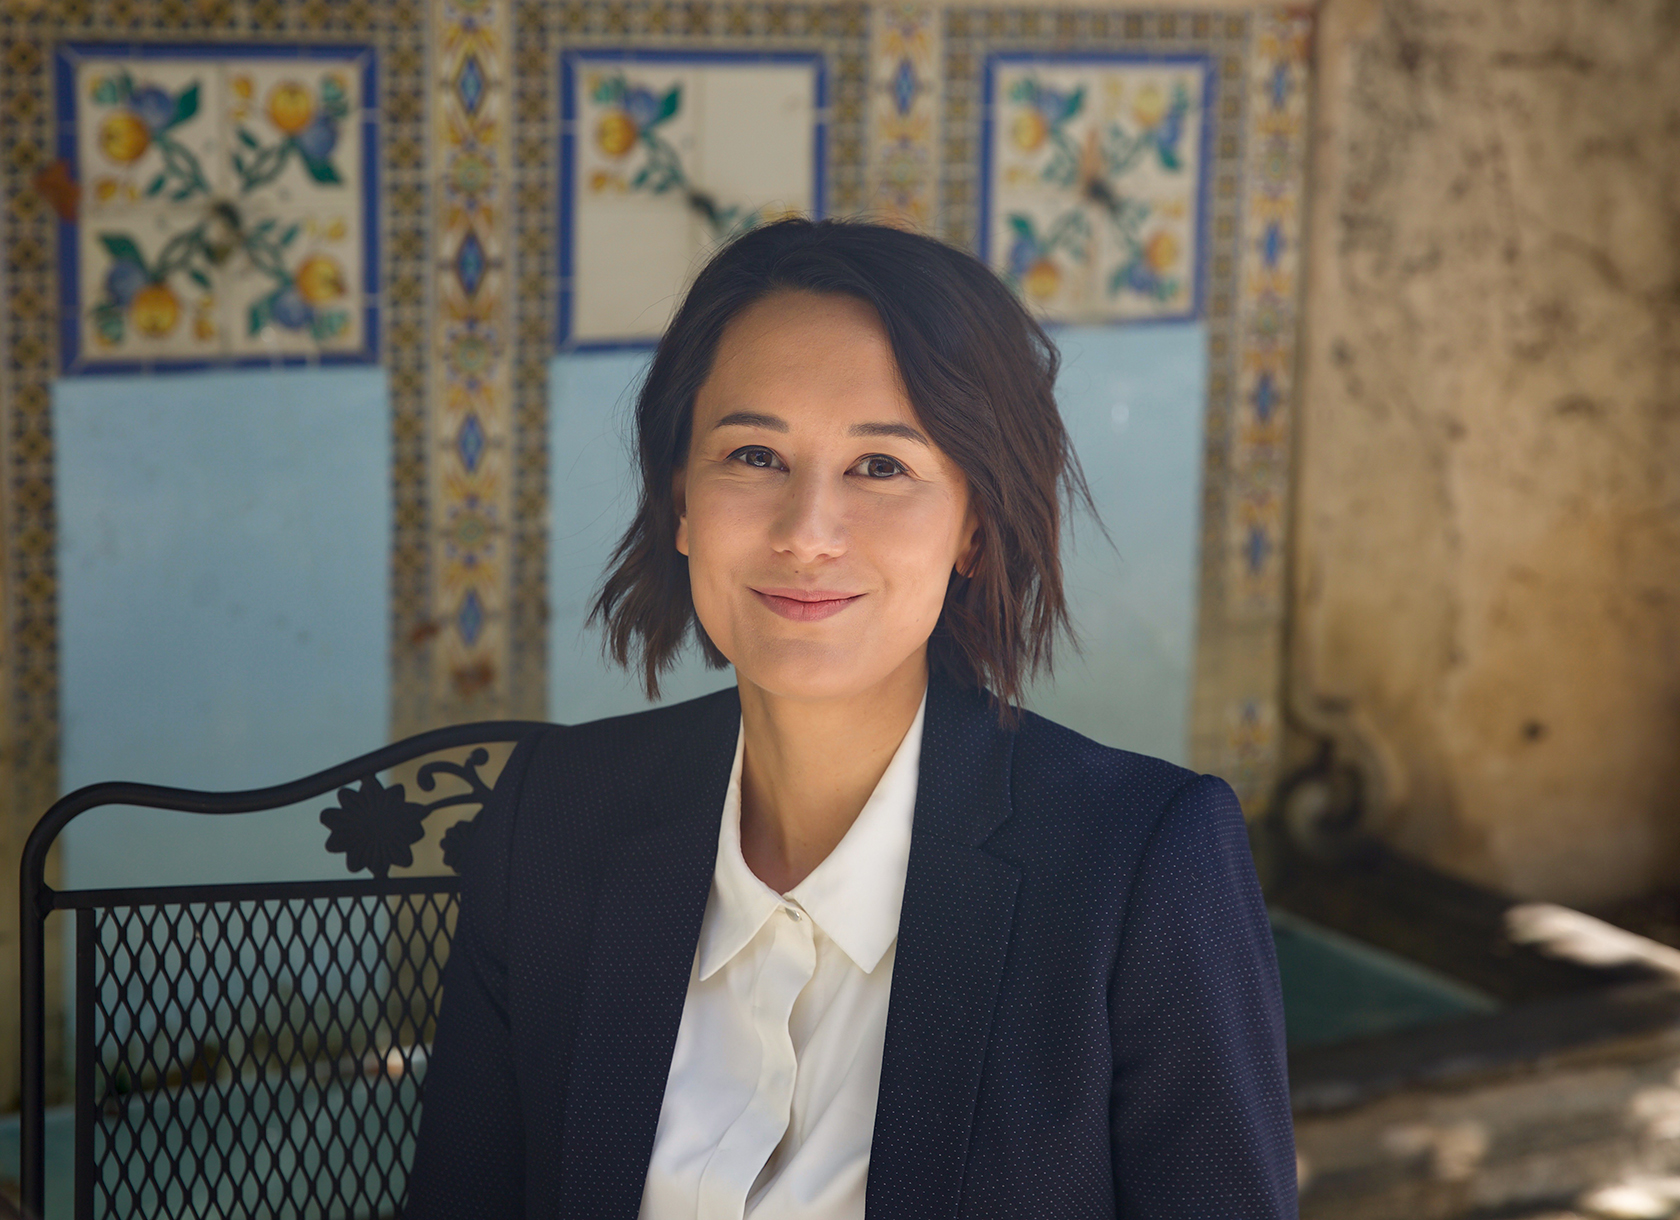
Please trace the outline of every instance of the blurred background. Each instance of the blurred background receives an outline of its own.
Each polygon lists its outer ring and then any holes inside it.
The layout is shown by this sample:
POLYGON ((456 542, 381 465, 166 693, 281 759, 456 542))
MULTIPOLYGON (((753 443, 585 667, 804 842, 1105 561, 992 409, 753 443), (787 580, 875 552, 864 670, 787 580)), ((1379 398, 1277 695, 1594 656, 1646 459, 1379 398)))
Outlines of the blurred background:
MULTIPOLYGON (((719 241, 784 214, 866 216, 933 234, 982 256, 1048 325, 1065 361, 1058 395, 1113 546, 1083 517, 1069 521, 1070 588, 1081 641, 1028 703, 1094 738, 1226 776, 1241 795, 1273 913, 1289 1026, 1305 1215, 1329 1217, 1662 1217, 1680 1214, 1680 324, 1680 10, 1664 0, 1327 0, 1315 6, 817 3, 765 0, 0 0, 0 996, 17 991, 18 863, 28 829, 59 794, 106 778, 225 789, 279 783, 436 724, 510 717, 576 722, 644 705, 582 622, 602 567, 635 502, 628 413, 652 347, 690 276, 719 241)), ((49 879, 64 889, 343 876, 311 807, 233 820, 101 810, 65 831, 49 879)), ((0 1004, 0 1110, 18 1105, 18 1013, 0 1004)), ((681 699, 728 682, 690 656, 667 689, 681 699)), ((17 1167, 16 1118, 0 1119, 0 1194, 17 1167)), ((50 1026, 63 1029, 62 953, 51 952, 50 1026)), ((49 1087, 69 1097, 56 1040, 49 1087)))

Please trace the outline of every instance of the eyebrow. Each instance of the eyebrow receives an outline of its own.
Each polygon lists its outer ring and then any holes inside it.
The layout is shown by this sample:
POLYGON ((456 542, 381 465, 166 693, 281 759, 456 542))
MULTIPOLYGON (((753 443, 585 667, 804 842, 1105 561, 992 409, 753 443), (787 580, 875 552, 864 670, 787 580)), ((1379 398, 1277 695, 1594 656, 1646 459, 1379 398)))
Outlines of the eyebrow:
MULTIPOLYGON (((869 422, 852 425, 848 430, 848 435, 858 437, 895 437, 931 447, 930 443, 922 432, 906 424, 886 422, 869 422)), ((713 430, 727 426, 755 427, 780 433, 787 433, 790 429, 786 421, 773 415, 751 412, 732 412, 719 419, 713 426, 713 430)))

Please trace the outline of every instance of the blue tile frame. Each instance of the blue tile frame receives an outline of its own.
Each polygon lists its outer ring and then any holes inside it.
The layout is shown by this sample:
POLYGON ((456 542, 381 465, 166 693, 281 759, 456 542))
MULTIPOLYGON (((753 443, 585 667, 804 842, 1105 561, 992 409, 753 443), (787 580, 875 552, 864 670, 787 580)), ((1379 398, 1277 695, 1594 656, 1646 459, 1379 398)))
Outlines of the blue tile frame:
POLYGON ((979 151, 977 252, 980 259, 990 265, 992 224, 991 181, 996 69, 1002 65, 1037 64, 1056 66, 1080 64, 1161 66, 1172 65, 1199 68, 1203 87, 1198 136, 1195 239, 1196 273, 1189 311, 1112 321, 1104 324, 1134 326, 1202 319, 1205 307, 1210 249, 1208 226, 1210 171, 1213 140, 1213 120, 1218 102, 1217 74, 1212 55, 1199 53, 1151 53, 1122 51, 1075 51, 1034 50, 992 52, 986 56, 983 67, 982 108, 979 151))
POLYGON ((652 48, 623 45, 568 49, 562 53, 560 65, 561 112, 558 255, 559 285, 557 305, 556 346, 560 351, 647 350, 657 345, 654 339, 593 340, 580 343, 571 337, 574 291, 573 232, 575 213, 573 169, 576 113, 575 89, 577 66, 588 62, 705 64, 807 64, 814 69, 813 175, 812 184, 813 214, 820 217, 827 214, 826 188, 828 173, 827 113, 829 98, 827 55, 818 51, 747 51, 676 48, 652 48))
POLYGON ((57 225, 60 314, 58 319, 60 374, 69 375, 175 371, 216 368, 378 363, 380 356, 380 211, 378 89, 377 51, 373 46, 348 44, 276 44, 117 42, 77 42, 58 45, 54 57, 54 140, 56 156, 72 168, 77 165, 75 68, 78 58, 175 59, 231 60, 247 59, 343 62, 359 69, 362 87, 363 275, 363 344, 360 351, 253 356, 160 358, 149 360, 83 360, 80 351, 79 247, 76 222, 60 218, 57 225))

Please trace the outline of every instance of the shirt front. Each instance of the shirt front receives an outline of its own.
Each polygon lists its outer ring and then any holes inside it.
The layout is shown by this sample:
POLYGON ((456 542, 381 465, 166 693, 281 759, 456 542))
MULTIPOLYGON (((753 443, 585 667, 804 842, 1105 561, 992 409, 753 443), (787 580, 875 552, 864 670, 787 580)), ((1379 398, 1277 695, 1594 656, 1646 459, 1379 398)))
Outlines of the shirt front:
POLYGON ((860 814, 830 855, 784 896, 763 883, 746 865, 740 844, 740 799, 743 744, 740 732, 722 813, 716 865, 689 982, 639 1212, 641 1220, 742 1220, 755 1214, 780 1220, 861 1220, 879 1084, 891 977, 907 868, 926 698, 860 814))

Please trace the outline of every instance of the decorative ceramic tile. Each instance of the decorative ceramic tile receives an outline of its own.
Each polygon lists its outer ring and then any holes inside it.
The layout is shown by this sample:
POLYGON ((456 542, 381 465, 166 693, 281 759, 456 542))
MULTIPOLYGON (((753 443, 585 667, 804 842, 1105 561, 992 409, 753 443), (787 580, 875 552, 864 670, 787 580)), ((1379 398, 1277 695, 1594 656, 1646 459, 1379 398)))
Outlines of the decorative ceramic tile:
POLYGON ((375 358, 376 273, 373 111, 364 101, 372 86, 373 54, 367 48, 331 48, 284 56, 260 47, 106 47, 84 44, 62 48, 57 59, 61 154, 78 168, 83 201, 80 223, 63 225, 62 368, 72 372, 124 370, 138 366, 375 358))
MULTIPOLYGON (((166 336, 145 336, 161 351, 112 360, 95 349, 87 312, 106 290, 114 257, 96 232, 129 233, 149 271, 171 235, 193 228, 155 214, 205 206, 203 194, 172 200, 189 175, 166 163, 159 135, 197 155, 204 180, 224 196, 233 191, 229 112, 227 71, 259 60, 290 67, 315 89, 323 66, 346 70, 357 119, 338 128, 337 167, 352 174, 351 204, 363 247, 357 292, 380 290, 362 300, 360 352, 299 352, 283 360, 381 360, 389 372, 392 454, 392 732, 437 722, 424 700, 433 660, 429 629, 432 540, 426 509, 430 447, 425 422, 431 168, 427 161, 428 67, 434 41, 426 0, 162 0, 69 0, 61 4, 0 4, 0 356, 0 410, 7 493, 0 588, 7 634, 0 649, 1 802, 23 825, 58 794, 59 729, 55 466, 51 384, 59 372, 122 368, 172 368, 274 360, 267 346, 245 356, 200 350, 199 321, 232 316, 182 272, 169 278, 176 319, 166 336), (131 107, 97 99, 74 82, 74 60, 83 53, 112 61, 131 75, 131 107), (201 81, 196 111, 171 123, 146 84, 178 100, 193 79, 201 81), (106 120, 125 110, 145 128, 145 147, 135 154, 140 132, 128 122, 110 124, 111 158, 98 146, 106 120), (173 180, 143 198, 161 168, 173 180), (310 45, 319 30, 332 44, 310 45)), ((255 208, 255 219, 317 220, 319 236, 331 230, 331 210, 293 202, 255 208)), ((272 141, 263 113, 269 100, 253 86, 251 135, 272 141)), ((140 302, 149 325, 162 328, 169 309, 157 294, 140 302)), ((289 273, 298 278, 313 239, 305 222, 289 273)), ((116 285, 132 306, 142 287, 124 270, 116 285)))
POLYGON ((1251 815, 1263 808, 1277 776, 1290 423, 1311 18, 1303 11, 1269 8, 1224 12, 956 6, 943 11, 938 230, 947 240, 979 249, 1047 319, 1133 322, 1176 317, 1198 319, 1206 335, 1208 361, 1195 685, 1192 696, 1191 766, 1230 778, 1251 815))
POLYGON ((768 220, 792 213, 819 214, 823 211, 825 68, 821 55, 801 53, 741 54, 715 51, 647 52, 600 48, 563 55, 561 343, 577 348, 650 343, 662 332, 690 275, 713 246, 768 220))
POLYGON ((439 38, 433 104, 433 159, 440 171, 432 191, 439 223, 435 241, 436 312, 432 320, 431 441, 432 622, 438 626, 431 677, 431 703, 454 719, 498 713, 505 707, 509 682, 510 484, 515 304, 506 276, 512 168, 508 51, 512 24, 510 0, 434 0, 431 12, 439 38))
POLYGON ((1248 617, 1281 617, 1284 597, 1284 513, 1289 477, 1288 460, 1297 324, 1307 110, 1306 74, 1310 52, 1311 22, 1303 16, 1269 10, 1257 18, 1248 87, 1250 123, 1242 237, 1243 280, 1238 313, 1238 332, 1241 349, 1230 465, 1237 492, 1233 497, 1232 612, 1248 617))
POLYGON ((879 220, 919 229, 931 229, 937 210, 937 140, 940 96, 937 10, 927 5, 893 3, 877 6, 872 13, 872 78, 870 113, 868 187, 870 213, 879 220))
POLYGON ((1203 56, 1167 57, 1075 52, 995 54, 987 62, 985 101, 989 116, 982 129, 982 254, 1044 318, 1060 321, 1102 322, 1186 318, 1198 313, 1202 238, 1203 157, 1212 78, 1209 61, 1203 56))

